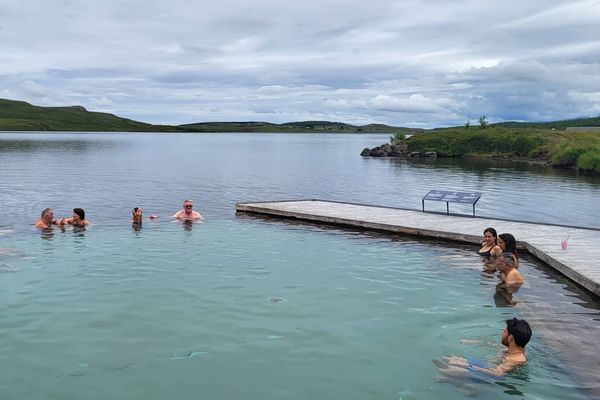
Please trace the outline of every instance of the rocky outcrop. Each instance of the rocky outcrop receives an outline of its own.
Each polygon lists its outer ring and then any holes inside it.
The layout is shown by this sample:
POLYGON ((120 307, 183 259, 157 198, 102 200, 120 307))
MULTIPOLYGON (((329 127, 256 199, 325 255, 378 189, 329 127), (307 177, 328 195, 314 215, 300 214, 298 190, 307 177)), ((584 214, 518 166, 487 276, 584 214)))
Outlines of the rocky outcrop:
POLYGON ((407 147, 405 143, 401 142, 395 142, 391 144, 387 143, 373 148, 372 149, 366 148, 361 152, 361 156, 380 157, 406 157, 407 147))
POLYGON ((386 143, 380 146, 375 147, 371 149, 365 147, 360 154, 361 156, 366 157, 390 157, 413 158, 425 157, 426 158, 437 158, 437 153, 433 151, 425 152, 417 152, 419 151, 408 152, 406 143, 402 142, 395 142, 391 144, 386 143))

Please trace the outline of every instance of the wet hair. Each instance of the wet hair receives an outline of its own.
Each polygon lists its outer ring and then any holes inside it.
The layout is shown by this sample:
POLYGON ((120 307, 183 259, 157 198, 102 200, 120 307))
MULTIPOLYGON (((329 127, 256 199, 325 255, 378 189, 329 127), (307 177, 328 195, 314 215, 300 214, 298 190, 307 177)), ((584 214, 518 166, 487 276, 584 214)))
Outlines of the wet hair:
POLYGON ((490 227, 488 227, 483 231, 484 235, 489 232, 490 233, 491 233, 494 238, 494 243, 497 244, 497 236, 498 238, 497 232, 494 228, 490 227))
POLYGON ((532 335, 532 331, 530 326, 527 321, 515 318, 506 320, 507 327, 506 327, 508 334, 512 335, 514 339, 517 346, 524 348, 530 340, 532 335))
POLYGON ((45 208, 41 213, 41 218, 44 218, 48 213, 53 211, 52 208, 45 208))
POLYGON ((74 208, 73 211, 73 213, 77 215, 83 220, 85 219, 85 211, 81 208, 74 208))
POLYGON ((509 252, 503 252, 499 257, 503 258, 504 262, 509 266, 515 268, 516 266, 516 262, 514 256, 513 258, 513 253, 509 252))
POLYGON ((512 234, 508 233, 504 233, 499 235, 500 238, 505 244, 504 252, 512 253, 516 258, 518 262, 518 257, 517 253, 516 242, 515 238, 512 234))
POLYGON ((134 213, 136 213, 139 209, 139 207, 134 207, 132 211, 134 213))

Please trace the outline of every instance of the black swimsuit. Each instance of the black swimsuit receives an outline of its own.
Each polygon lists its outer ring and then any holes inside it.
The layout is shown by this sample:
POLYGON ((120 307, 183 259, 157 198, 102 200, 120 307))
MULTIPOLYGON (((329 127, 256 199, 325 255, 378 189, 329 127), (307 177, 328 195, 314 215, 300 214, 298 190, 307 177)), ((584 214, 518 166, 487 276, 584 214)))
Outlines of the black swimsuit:
POLYGON ((491 247, 488 251, 482 252, 478 251, 478 253, 480 256, 490 258, 491 256, 491 247))

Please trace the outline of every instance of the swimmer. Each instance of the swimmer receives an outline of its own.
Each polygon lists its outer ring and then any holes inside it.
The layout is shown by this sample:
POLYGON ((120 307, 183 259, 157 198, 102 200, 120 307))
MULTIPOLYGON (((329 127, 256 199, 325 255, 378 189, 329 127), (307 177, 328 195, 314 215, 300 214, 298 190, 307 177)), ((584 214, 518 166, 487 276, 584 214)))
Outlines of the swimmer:
POLYGON ((142 224, 143 214, 143 212, 141 208, 139 207, 134 207, 132 210, 132 223, 135 224, 142 224))
POLYGON ((59 225, 62 227, 67 224, 72 225, 75 227, 84 227, 90 224, 89 220, 85 219, 85 211, 81 208, 73 208, 73 214, 71 218, 63 218, 59 221, 59 225))
MULTIPOLYGON (((139 207, 134 207, 132 210, 132 223, 141 225, 143 220, 143 210, 139 207)), ((152 220, 160 218, 156 215, 150 215, 149 218, 152 220)))
POLYGON ((496 262, 496 266, 501 275, 502 283, 508 285, 520 285, 525 281, 521 273, 517 270, 515 261, 512 253, 508 252, 503 252, 498 258, 496 262))
POLYGON ((525 347, 528 343, 532 335, 532 331, 528 323, 524 320, 519 320, 515 318, 506 321, 506 327, 502 333, 501 343, 508 348, 502 355, 501 361, 499 365, 495 367, 482 360, 466 359, 462 357, 454 356, 449 356, 443 357, 446 363, 436 360, 433 361, 439 369, 445 376, 457 378, 466 378, 466 377, 478 379, 488 376, 493 377, 502 377, 516 368, 527 363, 527 357, 525 351, 525 347))
POLYGON ((200 220, 204 217, 198 212, 192 209, 193 207, 193 200, 186 199, 183 203, 183 209, 174 214, 172 217, 181 220, 185 221, 200 220))
POLYGON ((52 225, 57 225, 58 221, 54 219, 53 214, 53 209, 49 208, 45 208, 41 213, 41 217, 36 221, 35 226, 36 227, 42 229, 46 229, 51 228, 52 225))
POLYGON ((519 266, 519 259, 517 254, 516 241, 515 237, 509 233, 503 233, 498 236, 498 245, 493 248, 490 252, 492 256, 497 257, 503 252, 507 252, 511 253, 513 258, 515 261, 515 266, 518 270, 519 266))
POLYGON ((484 230, 484 239, 478 252, 480 256, 489 258, 491 255, 491 251, 497 244, 497 231, 493 228, 489 227, 484 230))

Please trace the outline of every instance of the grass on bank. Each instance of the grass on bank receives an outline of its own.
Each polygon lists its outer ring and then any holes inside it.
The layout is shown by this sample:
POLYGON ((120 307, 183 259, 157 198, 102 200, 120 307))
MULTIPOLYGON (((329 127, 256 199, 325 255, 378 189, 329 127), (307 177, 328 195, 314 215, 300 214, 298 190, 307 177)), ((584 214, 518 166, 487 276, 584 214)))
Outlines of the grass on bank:
POLYGON ((452 128, 435 130, 427 134, 417 135, 407 139, 408 150, 421 152, 434 151, 440 156, 451 157, 475 156, 494 157, 511 157, 546 161, 552 166, 575 167, 583 171, 592 171, 600 173, 600 132, 589 132, 561 131, 548 129, 527 127, 521 128, 511 128, 500 126, 492 126, 485 129, 475 127, 465 128, 452 128))

